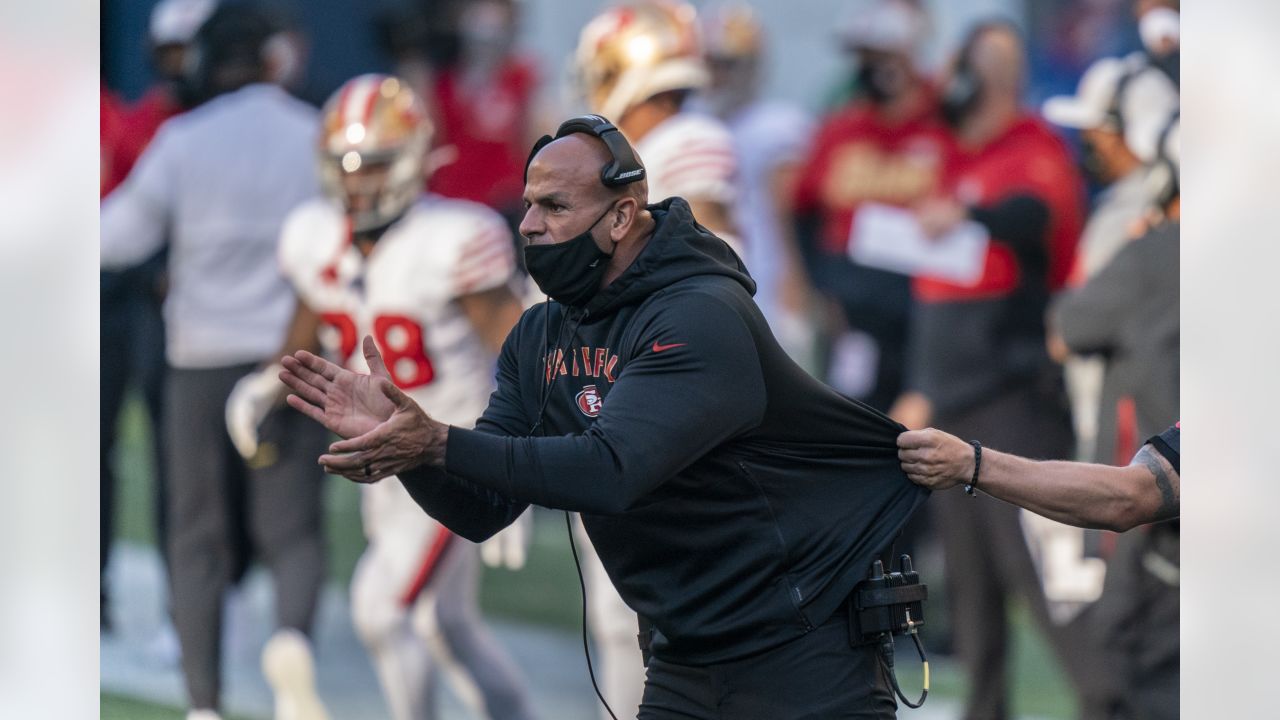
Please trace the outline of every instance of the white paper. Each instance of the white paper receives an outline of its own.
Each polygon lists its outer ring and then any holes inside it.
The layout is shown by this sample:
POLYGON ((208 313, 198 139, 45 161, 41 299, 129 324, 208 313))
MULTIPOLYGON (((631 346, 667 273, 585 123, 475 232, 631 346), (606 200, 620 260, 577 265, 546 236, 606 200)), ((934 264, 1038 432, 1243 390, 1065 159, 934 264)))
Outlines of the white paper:
POLYGON ((912 212, 901 208, 868 202, 858 208, 849 239, 848 253, 851 259, 860 264, 909 275, 920 275, 941 278, 965 285, 975 284, 982 276, 989 239, 986 229, 976 222, 962 221, 953 230, 934 240, 927 236, 912 212))
POLYGON ((839 336, 833 344, 827 382, 840 393, 853 398, 864 399, 874 390, 879 366, 879 346, 871 335, 851 328, 839 336))

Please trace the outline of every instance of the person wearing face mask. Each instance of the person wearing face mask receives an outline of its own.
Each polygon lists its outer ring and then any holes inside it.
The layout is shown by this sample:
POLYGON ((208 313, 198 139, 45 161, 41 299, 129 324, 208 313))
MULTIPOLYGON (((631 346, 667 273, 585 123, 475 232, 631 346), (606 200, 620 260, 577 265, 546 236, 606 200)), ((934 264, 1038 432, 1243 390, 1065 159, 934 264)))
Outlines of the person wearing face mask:
MULTIPOLYGON (((1127 59, 1104 58, 1094 63, 1083 75, 1076 95, 1050 98, 1043 106, 1044 118, 1058 125, 1079 130, 1082 148, 1081 167, 1101 189, 1082 235, 1079 250, 1069 284, 1078 287, 1100 272, 1132 237, 1134 224, 1144 213, 1150 202, 1148 164, 1154 157, 1142 157, 1128 144, 1135 127, 1141 133, 1152 133, 1178 104, 1177 90, 1145 63, 1127 59)), ((1115 421, 1102 423, 1112 430, 1100 445, 1098 440, 1099 414, 1105 361, 1099 354, 1086 357, 1075 355, 1065 359, 1064 370, 1072 405, 1077 444, 1076 460, 1112 463, 1132 455, 1132 447, 1114 452, 1115 421)), ((1138 144, 1143 148, 1154 147, 1153 142, 1143 138, 1138 144)))
POLYGON ((1162 72, 1176 85, 1180 83, 1180 0, 1136 0, 1134 10, 1138 23, 1139 35, 1142 41, 1146 55, 1151 64, 1162 72))
POLYGON ((516 0, 477 0, 457 5, 455 24, 459 42, 458 56, 430 79, 424 92, 435 115, 440 136, 437 143, 449 159, 435 170, 427 185, 431 191, 447 197, 482 203, 500 212, 514 228, 520 217, 521 172, 525 149, 536 136, 535 100, 541 79, 533 60, 513 52, 519 9, 516 0))
MULTIPOLYGON (((634 0, 615 5, 594 16, 582 29, 573 62, 579 89, 590 111, 612 118, 643 160, 650 203, 677 196, 687 202, 696 221, 725 241, 743 258, 748 253, 739 242, 732 210, 739 197, 733 139, 728 129, 716 116, 690 109, 694 94, 706 86, 709 75, 698 32, 697 13, 690 4, 665 0, 634 0)), ((634 645, 636 616, 614 589, 580 521, 574 525, 582 552, 584 575, 590 600, 589 623, 599 651, 603 691, 618 712, 631 717, 640 703, 644 672, 634 645)))
POLYGON ((463 537, 480 542, 513 521, 530 503, 579 513, 609 577, 627 604, 652 624, 642 639, 650 654, 638 718, 729 717, 749 720, 797 717, 893 718, 896 706, 873 647, 850 639, 849 594, 927 496, 900 469, 895 442, 902 426, 819 383, 787 357, 751 298, 755 285, 729 246, 694 220, 687 202, 677 197, 647 205, 646 170, 619 130, 598 115, 567 120, 530 153, 525 191, 526 266, 549 300, 526 311, 502 345, 495 391, 473 431, 438 423, 396 388, 374 341, 366 337, 363 350, 372 374, 357 374, 304 351, 282 358, 290 405, 344 438, 319 459, 324 466, 357 482, 399 482, 427 513, 463 537))
POLYGON ((1105 373, 1099 387, 1098 441, 1091 461, 1115 465, 1134 452, 1139 441, 1179 412, 1179 198, 1177 182, 1179 122, 1177 115, 1167 117, 1156 141, 1161 149, 1159 157, 1142 169, 1144 207, 1127 229, 1124 242, 1110 261, 1077 287, 1055 299, 1049 316, 1051 349, 1105 358, 1105 373))
POLYGON ((793 226, 809 278, 817 292, 828 301, 834 332, 821 376, 838 391, 886 411, 902 389, 902 371, 912 303, 908 276, 851 261, 848 251, 862 241, 855 230, 860 209, 876 204, 903 208, 912 206, 937 190, 952 144, 949 130, 937 119, 937 95, 918 68, 917 59, 925 39, 927 18, 917 2, 884 0, 853 16, 840 37, 844 48, 857 62, 856 97, 823 120, 800 167, 788 225, 793 226))
MULTIPOLYGON (((1046 353, 1044 318, 1051 294, 1061 289, 1069 273, 1082 226, 1083 184, 1065 145, 1040 119, 1020 106, 1026 65, 1021 36, 1011 24, 996 20, 975 26, 961 47, 942 90, 942 114, 956 132, 957 150, 940 193, 915 208, 924 233, 939 237, 963 222, 972 222, 988 236, 974 278, 968 282, 922 274, 912 280, 917 306, 911 334, 907 389, 889 414, 912 429, 932 426, 1004 452, 1049 459, 1070 457, 1073 438, 1059 370, 1046 353)), ((1026 601, 1036 622, 1055 648, 1078 693, 1082 717, 1104 717, 1116 693, 1103 657, 1086 633, 1087 608, 1102 593, 1102 564, 1077 547, 1064 568, 1054 532, 1019 516, 1018 509, 981 496, 940 494, 932 504, 943 539, 955 648, 971 682, 965 718, 1004 718, 1008 715, 1006 597, 1016 593, 1026 601)))

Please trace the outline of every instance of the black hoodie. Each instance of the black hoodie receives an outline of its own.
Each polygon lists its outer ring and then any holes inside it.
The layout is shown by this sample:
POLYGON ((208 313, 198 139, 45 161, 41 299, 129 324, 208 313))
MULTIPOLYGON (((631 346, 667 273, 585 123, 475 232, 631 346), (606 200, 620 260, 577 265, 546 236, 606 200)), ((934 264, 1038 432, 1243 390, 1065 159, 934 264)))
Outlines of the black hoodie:
POLYGON ((634 263, 580 310, 550 303, 529 309, 507 339, 499 360, 496 390, 475 430, 449 428, 445 471, 420 469, 401 478, 421 507, 456 533, 478 543, 507 525, 530 503, 578 512, 620 596, 659 630, 652 652, 671 663, 702 665, 744 657, 800 636, 829 619, 928 493, 908 481, 898 465, 895 441, 902 427, 869 407, 844 398, 803 371, 780 348, 751 297, 755 285, 729 247, 695 222, 686 201, 675 197, 649 208, 658 225, 634 263))

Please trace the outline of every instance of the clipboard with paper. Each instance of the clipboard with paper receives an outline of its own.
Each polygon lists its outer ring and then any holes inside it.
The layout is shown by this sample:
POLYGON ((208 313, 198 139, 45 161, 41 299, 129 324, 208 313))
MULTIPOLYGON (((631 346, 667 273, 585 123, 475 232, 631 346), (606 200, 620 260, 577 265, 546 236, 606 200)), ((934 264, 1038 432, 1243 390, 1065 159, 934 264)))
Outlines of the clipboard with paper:
POLYGON ((863 265, 914 276, 928 276, 947 280, 963 285, 973 285, 981 279, 990 238, 985 228, 974 221, 963 221, 947 233, 937 238, 928 238, 912 212, 898 207, 875 203, 868 203, 858 208, 849 236, 848 255, 854 261, 863 265))

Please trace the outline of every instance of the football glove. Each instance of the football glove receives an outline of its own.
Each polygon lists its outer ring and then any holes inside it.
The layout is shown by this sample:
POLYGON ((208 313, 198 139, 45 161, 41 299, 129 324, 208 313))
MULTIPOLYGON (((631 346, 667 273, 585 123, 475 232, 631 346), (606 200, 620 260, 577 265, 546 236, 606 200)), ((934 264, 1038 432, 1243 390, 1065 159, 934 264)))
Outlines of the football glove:
POLYGON ((226 401, 225 420, 229 434, 236 449, 244 459, 250 460, 257 455, 259 447, 259 428, 264 419, 283 397, 285 387, 278 377, 282 367, 278 364, 273 364, 263 369, 246 375, 237 382, 226 401))
POLYGON ((481 544, 480 548, 482 560, 489 567, 504 567, 511 570, 518 570, 524 567, 526 561, 528 548, 532 535, 532 510, 526 510, 515 521, 492 537, 481 544))

